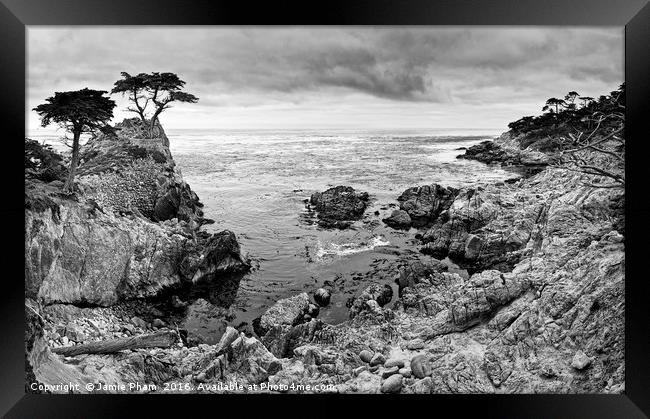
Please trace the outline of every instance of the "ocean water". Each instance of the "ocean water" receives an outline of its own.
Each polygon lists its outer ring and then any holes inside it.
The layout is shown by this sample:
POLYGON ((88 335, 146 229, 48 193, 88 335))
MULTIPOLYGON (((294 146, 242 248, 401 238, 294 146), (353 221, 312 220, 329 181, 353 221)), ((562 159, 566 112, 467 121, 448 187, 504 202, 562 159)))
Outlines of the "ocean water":
POLYGON ((266 132, 224 132, 168 130, 171 151, 185 179, 197 193, 205 205, 205 215, 217 222, 205 228, 214 231, 229 229, 237 235, 243 251, 253 259, 257 268, 241 281, 233 306, 238 317, 233 323, 253 320, 277 300, 303 291, 311 292, 328 280, 340 286, 340 291, 333 294, 330 306, 321 310, 320 319, 335 323, 347 319, 346 299, 368 284, 369 279, 392 284, 394 278, 365 278, 362 274, 394 256, 393 249, 413 248, 415 231, 401 232, 387 227, 380 221, 392 212, 402 191, 412 186, 434 183, 457 187, 512 178, 512 173, 474 161, 456 159, 461 147, 467 147, 499 134, 464 131, 414 132, 308 132, 304 131, 266 132), (338 185, 347 185, 370 194, 371 202, 364 218, 347 230, 326 230, 317 226, 305 203, 312 193, 338 185))
MULTIPOLYGON (((402 191, 412 186, 435 183, 458 187, 513 178, 513 173, 473 161, 455 158, 464 152, 460 149, 497 136, 499 132, 463 130, 433 130, 425 132, 295 131, 254 131, 168 130, 170 147, 178 168, 204 204, 205 217, 214 219, 216 223, 203 227, 210 231, 231 230, 236 234, 243 252, 253 260, 255 269, 243 278, 229 300, 236 316, 232 323, 250 322, 278 299, 317 289, 326 281, 333 281, 335 288, 330 306, 322 309, 319 318, 334 323, 347 319, 346 300, 373 280, 393 284, 394 276, 366 276, 367 271, 397 257, 396 250, 416 248, 415 231, 395 231, 380 222, 392 212, 402 191), (314 214, 307 210, 305 203, 312 193, 339 185, 347 185, 370 194, 371 203, 362 220, 356 222, 348 230, 325 230, 315 224, 314 214)), ((43 134, 31 137, 35 139, 53 138, 43 134)))

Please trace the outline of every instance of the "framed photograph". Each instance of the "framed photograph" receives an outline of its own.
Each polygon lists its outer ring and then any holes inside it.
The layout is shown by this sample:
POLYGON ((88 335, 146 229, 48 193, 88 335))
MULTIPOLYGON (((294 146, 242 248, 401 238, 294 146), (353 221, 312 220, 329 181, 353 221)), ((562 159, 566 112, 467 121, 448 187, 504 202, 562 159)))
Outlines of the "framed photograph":
POLYGON ((643 1, 586 1, 336 2, 313 7, 285 2, 254 6, 222 2, 2 1, 3 108, 10 122, 8 159, 16 165, 20 131, 24 131, 24 166, 7 178, 8 243, 24 238, 24 252, 9 243, 5 264, 17 270, 4 294, 4 412, 9 417, 113 417, 142 402, 164 410, 179 403, 214 407, 214 396, 249 415, 256 406, 264 414, 289 394, 311 414, 335 415, 339 399, 359 400, 383 413, 382 397, 409 411, 412 403, 453 409, 462 416, 566 418, 647 417, 650 407, 647 281, 644 273, 648 231, 647 165, 644 150, 647 135, 650 7, 643 1))

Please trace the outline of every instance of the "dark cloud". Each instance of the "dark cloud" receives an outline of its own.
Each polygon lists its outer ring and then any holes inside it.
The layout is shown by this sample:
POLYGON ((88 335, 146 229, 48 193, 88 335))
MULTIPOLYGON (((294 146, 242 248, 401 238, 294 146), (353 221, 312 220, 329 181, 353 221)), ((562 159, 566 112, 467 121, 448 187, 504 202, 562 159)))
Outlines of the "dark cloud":
POLYGON ((207 27, 185 28, 132 27, 46 28, 28 28, 28 49, 29 97, 31 101, 40 100, 56 90, 78 88, 86 86, 109 90, 121 72, 174 71, 187 81, 187 89, 202 98, 198 106, 219 106, 273 103, 294 103, 362 95, 382 101, 441 104, 479 104, 538 101, 571 90, 585 89, 591 95, 614 88, 623 78, 623 28, 493 27, 378 27, 307 28, 301 27, 262 28, 207 27))

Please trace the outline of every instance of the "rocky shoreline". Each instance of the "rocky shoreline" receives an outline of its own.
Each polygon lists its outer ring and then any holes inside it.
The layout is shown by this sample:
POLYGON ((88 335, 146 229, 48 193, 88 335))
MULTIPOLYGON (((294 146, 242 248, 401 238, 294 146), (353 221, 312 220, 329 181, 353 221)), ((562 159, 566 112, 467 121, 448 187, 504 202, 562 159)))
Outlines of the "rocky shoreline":
MULTIPOLYGON (((79 192, 71 198, 57 193, 56 182, 32 181, 26 191, 26 354, 28 383, 78 382, 83 393, 85 383, 150 383, 142 392, 315 392, 410 393, 619 393, 624 391, 624 199, 622 190, 589 188, 580 181, 583 175, 548 166, 553 157, 545 153, 520 149, 511 134, 467 149, 463 158, 515 167, 526 176, 508 182, 457 189, 434 184, 410 187, 398 197, 399 206, 384 222, 395 229, 417 229, 419 255, 392 267, 399 292, 395 297, 389 284, 377 280, 349 301, 350 320, 333 326, 318 319, 319 306, 327 306, 332 289, 328 287, 280 300, 251 325, 229 327, 228 290, 237 287, 238 279, 250 268, 232 232, 205 233, 200 201, 175 168, 164 132, 159 139, 140 139, 137 122, 126 120, 115 135, 103 134, 91 140, 80 169, 79 192), (87 354, 69 357, 54 354, 56 348, 165 331, 177 332, 178 338, 172 347, 127 350, 109 354, 87 354), (244 388, 216 387, 216 383, 236 382, 244 388), (449 270, 449 260, 465 272, 449 270), (311 390, 295 384, 312 385, 311 390)), ((364 215, 369 195, 341 186, 313 195, 309 201, 322 228, 345 228, 364 215)))

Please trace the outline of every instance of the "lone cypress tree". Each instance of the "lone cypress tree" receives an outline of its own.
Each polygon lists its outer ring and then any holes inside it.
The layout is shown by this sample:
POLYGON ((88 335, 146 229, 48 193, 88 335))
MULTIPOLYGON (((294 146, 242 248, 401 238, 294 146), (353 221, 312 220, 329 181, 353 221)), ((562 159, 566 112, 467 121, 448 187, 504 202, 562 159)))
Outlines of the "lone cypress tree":
POLYGON ((111 91, 112 94, 117 93, 122 93, 123 95, 127 95, 129 100, 134 103, 135 107, 127 107, 128 111, 137 113, 140 117, 143 123, 146 123, 146 119, 145 110, 149 102, 149 98, 146 96, 147 84, 147 75, 142 73, 132 77, 128 72, 121 72, 122 78, 114 83, 114 87, 111 91))
POLYGON ((68 192, 72 191, 76 169, 79 163, 80 139, 81 134, 107 125, 108 121, 113 117, 113 110, 116 105, 114 101, 104 95, 108 91, 102 91, 85 88, 77 91, 55 92, 54 96, 46 99, 46 103, 37 106, 33 110, 37 112, 41 119, 41 124, 44 128, 53 122, 71 132, 73 136, 72 153, 68 177, 64 186, 64 191, 68 192))
POLYGON ((130 101, 135 105, 135 108, 129 106, 127 110, 138 114, 143 122, 147 124, 147 109, 150 103, 154 109, 149 122, 149 132, 153 136, 153 130, 160 114, 166 109, 170 107, 172 102, 179 102, 196 103, 199 99, 192 94, 180 90, 185 86, 185 82, 179 78, 177 74, 168 72, 161 73, 157 72, 148 73, 143 73, 133 76, 125 72, 121 72, 122 78, 115 82, 111 93, 121 93, 127 96, 130 101))

